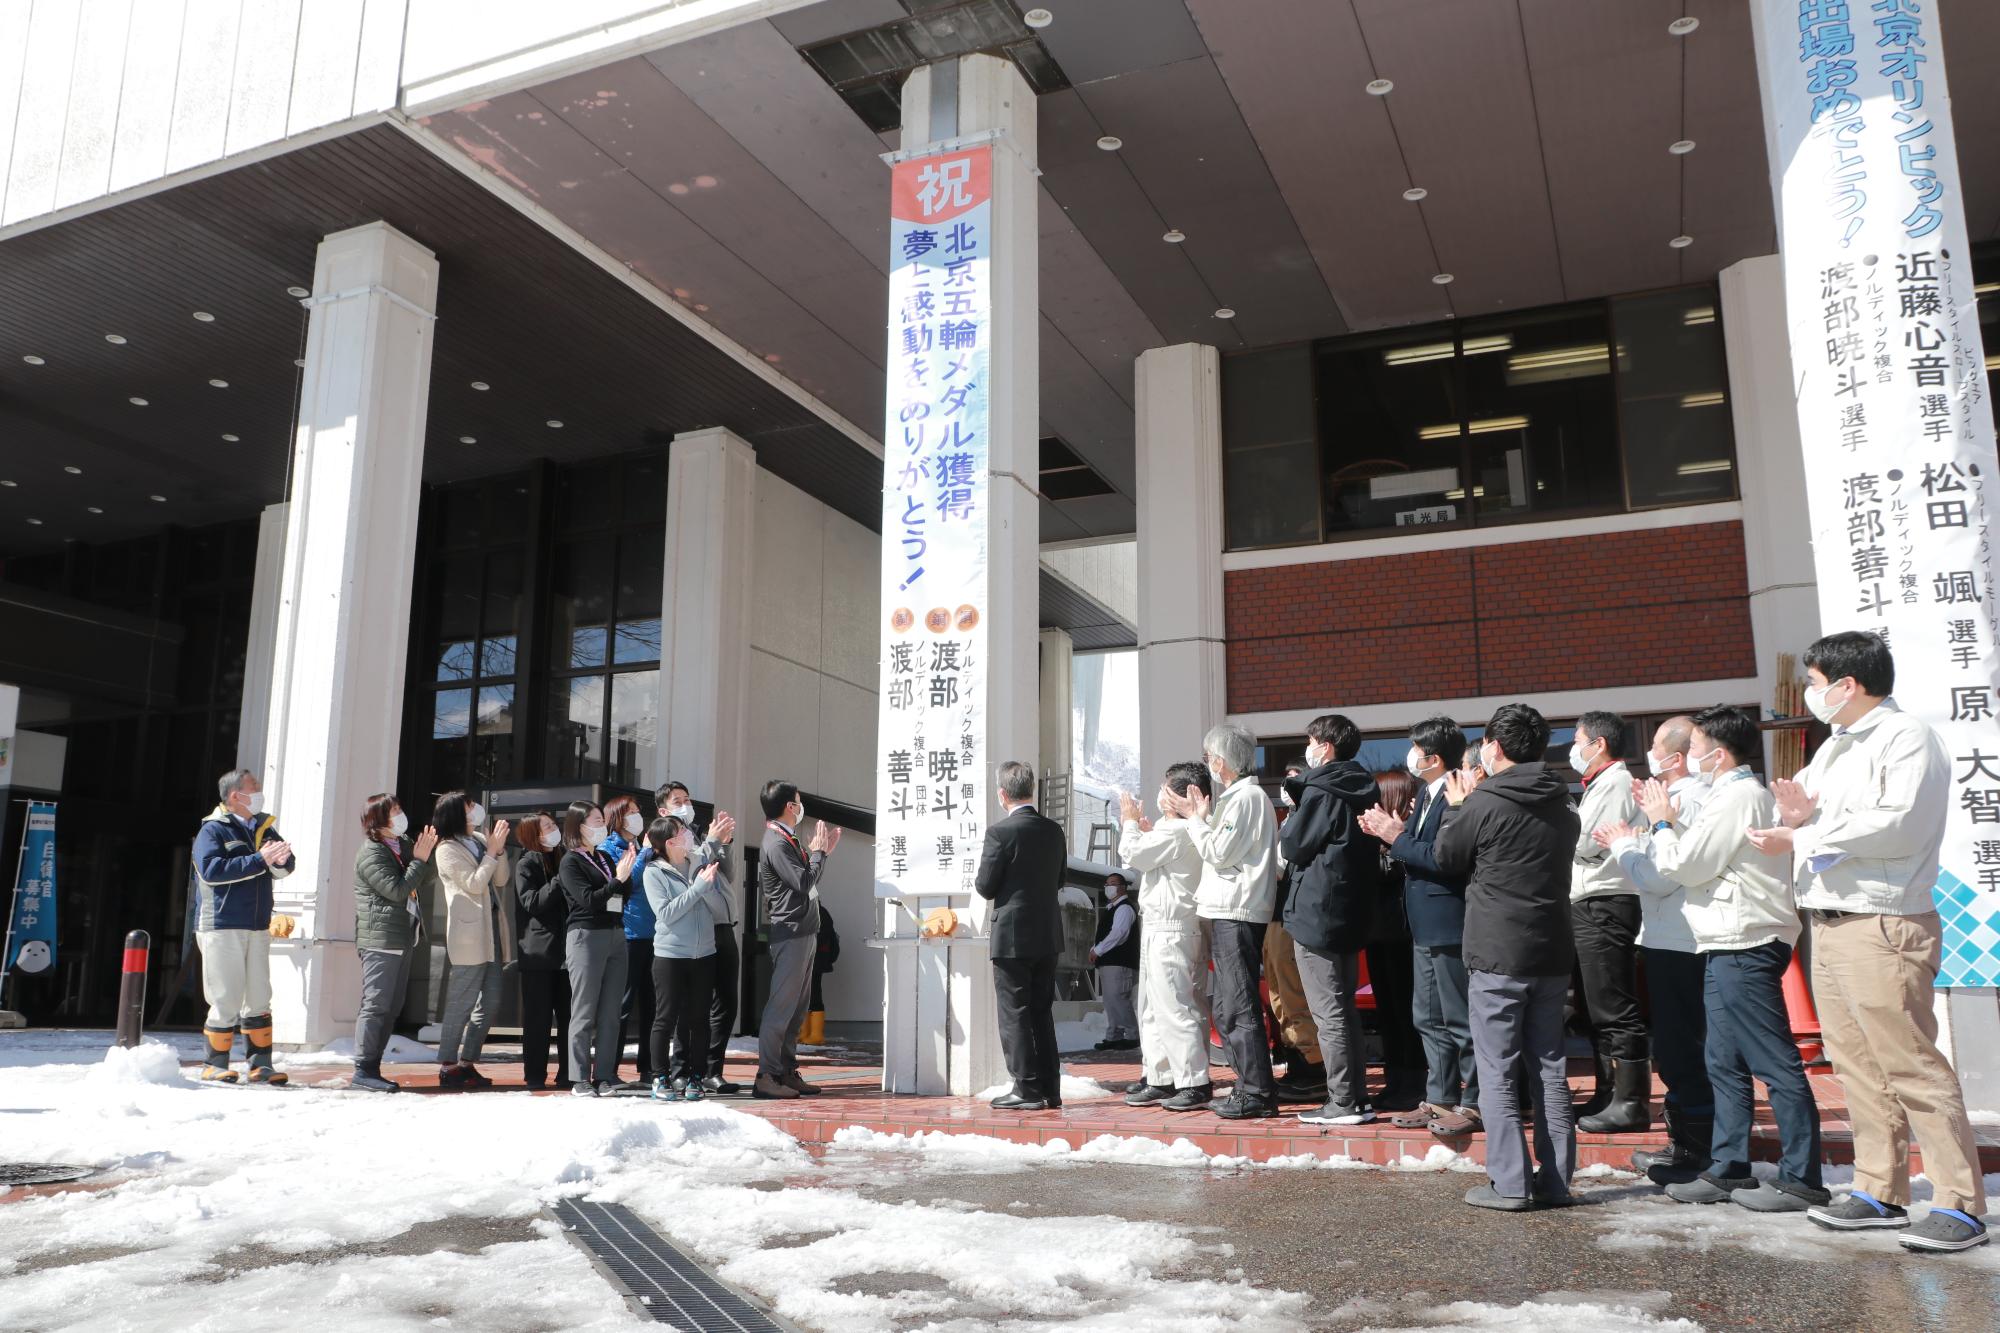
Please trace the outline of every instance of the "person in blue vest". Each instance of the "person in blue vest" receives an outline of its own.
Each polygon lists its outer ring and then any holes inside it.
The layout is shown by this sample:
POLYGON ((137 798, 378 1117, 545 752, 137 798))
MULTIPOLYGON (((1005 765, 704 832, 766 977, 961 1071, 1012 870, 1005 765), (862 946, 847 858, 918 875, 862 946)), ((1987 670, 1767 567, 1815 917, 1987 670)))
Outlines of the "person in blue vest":
POLYGON ((1105 879, 1105 905, 1099 914, 1098 937, 1089 957, 1096 969, 1107 1022, 1105 1039, 1095 1044, 1096 1051, 1119 1051, 1136 1049, 1140 1046, 1135 1001, 1139 952, 1139 926, 1134 904, 1123 875, 1112 871, 1105 879))
POLYGON ((277 832, 274 816, 265 813, 260 779, 248 769, 234 769, 219 779, 220 804, 205 818, 193 842, 192 853, 198 900, 196 925, 204 992, 209 1005, 204 1031, 208 1048, 203 1080, 236 1083, 239 1076, 230 1066, 236 1033, 241 1030, 247 1049, 249 1083, 284 1084, 288 1077, 274 1068, 269 960, 275 880, 289 874, 297 864, 291 848, 277 832))

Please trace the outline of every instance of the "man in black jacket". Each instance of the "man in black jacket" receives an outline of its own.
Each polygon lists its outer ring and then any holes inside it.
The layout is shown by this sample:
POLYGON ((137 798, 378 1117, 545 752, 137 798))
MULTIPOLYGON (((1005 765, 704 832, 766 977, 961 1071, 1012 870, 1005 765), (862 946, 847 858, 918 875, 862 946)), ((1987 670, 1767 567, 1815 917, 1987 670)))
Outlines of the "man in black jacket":
POLYGON ((1468 1191, 1466 1203, 1511 1211, 1568 1203, 1575 1162, 1574 1126, 1564 1047, 1563 1007, 1575 957, 1569 910, 1569 877, 1581 821, 1568 801, 1567 782, 1544 763, 1550 728, 1535 708, 1510 703, 1489 719, 1479 752, 1485 780, 1471 783, 1458 774, 1446 779, 1446 799, 1459 809, 1435 842, 1435 862, 1445 873, 1468 876, 1463 947, 1490 1183, 1468 1191), (1535 1171, 1531 1178, 1521 1124, 1521 1061, 1525 1056, 1540 1084, 1534 1127, 1535 1171))
POLYGON ((772 780, 761 792, 761 804, 767 818, 758 867, 759 888, 765 912, 770 961, 770 985, 759 1031, 759 1068, 752 1092, 757 1099, 779 1099, 818 1095, 818 1089, 800 1075, 796 1054, 800 1030, 806 1016, 819 932, 818 884, 826 859, 839 843, 840 829, 816 822, 809 844, 802 845, 797 831, 804 818, 804 804, 795 784, 772 780))
POLYGON ((1005 817, 988 828, 975 883, 977 893, 994 904, 989 931, 999 1030, 1005 1060, 1014 1084, 1011 1092, 992 1101, 994 1109, 1026 1111, 1060 1107, 1060 1066, 1053 1014, 1056 964, 1065 942, 1058 901, 1067 865, 1067 841, 1061 826, 1034 809, 1035 774, 1029 765, 1012 760, 999 766, 996 783, 1005 817))
POLYGON ((1363 739, 1357 726, 1343 715, 1329 714, 1314 719, 1307 727, 1306 770, 1296 808, 1283 827, 1278 851, 1290 869, 1291 883, 1283 911, 1321 1051, 1327 1090, 1325 1106, 1298 1116, 1306 1124, 1351 1125, 1372 1122, 1374 1114, 1367 1104, 1366 1059, 1356 1001, 1360 953, 1367 941, 1381 877, 1378 846, 1360 829, 1360 816, 1381 802, 1381 793, 1372 774, 1354 760, 1363 739))

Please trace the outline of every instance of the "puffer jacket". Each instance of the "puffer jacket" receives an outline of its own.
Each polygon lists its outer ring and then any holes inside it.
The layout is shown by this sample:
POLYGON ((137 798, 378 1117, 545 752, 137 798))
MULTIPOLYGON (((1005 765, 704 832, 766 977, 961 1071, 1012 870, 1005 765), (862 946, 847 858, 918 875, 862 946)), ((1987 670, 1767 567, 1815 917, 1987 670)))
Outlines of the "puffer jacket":
POLYGON ((393 847, 379 839, 368 839, 357 851, 355 870, 355 944, 360 950, 401 951, 410 948, 421 938, 422 890, 436 883, 434 858, 414 859, 411 839, 395 838, 393 847))

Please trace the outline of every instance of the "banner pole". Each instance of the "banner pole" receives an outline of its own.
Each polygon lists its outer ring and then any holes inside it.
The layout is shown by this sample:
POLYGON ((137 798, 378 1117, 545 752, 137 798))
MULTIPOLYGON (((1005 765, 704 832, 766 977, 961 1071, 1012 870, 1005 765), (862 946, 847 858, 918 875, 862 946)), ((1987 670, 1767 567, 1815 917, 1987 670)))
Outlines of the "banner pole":
POLYGON ((12 952, 11 948, 18 905, 21 871, 24 866, 34 801, 26 799, 19 799, 14 803, 29 807, 29 818, 24 818, 22 843, 17 858, 17 870, 11 895, 7 919, 7 927, 4 944, 0 944, 0 1009, 4 1009, 5 989, 12 952))

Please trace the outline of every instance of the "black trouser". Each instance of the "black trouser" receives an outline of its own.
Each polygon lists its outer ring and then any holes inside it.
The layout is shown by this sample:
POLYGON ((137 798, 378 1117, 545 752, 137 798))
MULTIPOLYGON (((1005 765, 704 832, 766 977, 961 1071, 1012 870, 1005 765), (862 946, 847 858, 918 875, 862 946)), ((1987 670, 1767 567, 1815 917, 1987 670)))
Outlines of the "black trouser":
POLYGON ((1406 938, 1372 942, 1365 948, 1370 984, 1375 1003, 1375 1015, 1381 1040, 1385 1075, 1399 1070, 1420 1074, 1427 1070, 1426 1052, 1414 1023, 1414 963, 1411 942, 1406 938))
POLYGON ((1571 906, 1575 950, 1583 983, 1582 998, 1598 1056, 1619 1059, 1645 1059, 1648 1055, 1648 1040, 1637 993, 1636 940, 1642 916, 1638 897, 1632 893, 1592 897, 1574 901, 1571 906))
POLYGON ((1266 923, 1216 919, 1202 921, 1207 933, 1214 970, 1211 1006, 1216 1028, 1238 1080, 1236 1096, 1272 1105, 1277 1098, 1259 988, 1266 923))
POLYGON ((652 1060, 648 1038, 655 1025, 655 997, 652 971, 653 939, 625 940, 627 966, 625 987, 621 1001, 616 1051, 613 1058, 614 1070, 622 1058, 628 1031, 636 1037, 635 1063, 639 1081, 649 1081, 654 1072, 663 1070, 664 1066, 652 1060))
POLYGON ((522 1066, 524 1083, 532 1087, 546 1084, 549 1063, 551 1016, 556 1030, 557 1079, 560 1084, 570 1080, 567 1038, 571 1014, 569 976, 564 970, 521 970, 520 975, 522 1015, 522 1066))
POLYGON ((1005 1061, 1018 1096, 1048 1100, 1051 1104, 1060 1103, 1060 1065, 1053 1010, 1057 954, 1031 958, 992 959, 995 985, 998 1027, 1005 1061))
POLYGON ((1705 1002, 1706 965, 1703 955, 1647 947, 1641 948, 1650 1008, 1650 1035, 1655 1066, 1666 1088, 1664 1105, 1680 1114, 1705 1119, 1714 1115, 1714 1098, 1705 1058, 1706 1031, 1705 1002))
POLYGON ((712 970, 713 985, 708 1014, 706 1074, 725 1078, 724 1065, 728 1043, 733 1035, 738 1015, 739 997, 739 950, 736 925, 717 923, 714 929, 716 950, 712 970))
POLYGON ((650 1034, 651 1070, 676 1081, 705 1076, 699 1065, 702 1038, 706 1035, 713 970, 712 956, 695 959, 652 958, 650 970, 650 986, 655 1008, 650 1034))

